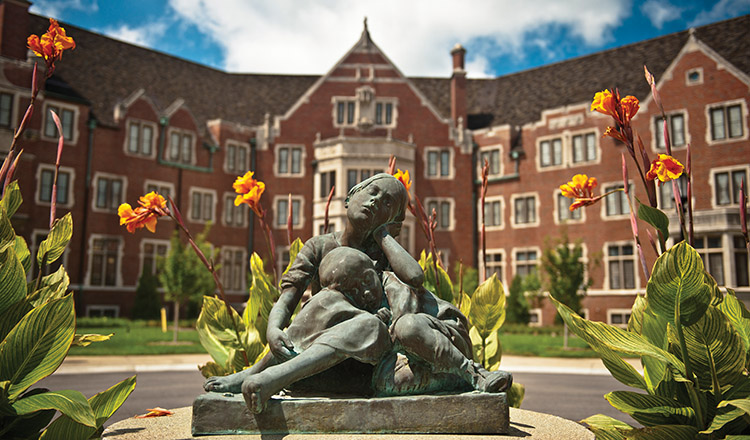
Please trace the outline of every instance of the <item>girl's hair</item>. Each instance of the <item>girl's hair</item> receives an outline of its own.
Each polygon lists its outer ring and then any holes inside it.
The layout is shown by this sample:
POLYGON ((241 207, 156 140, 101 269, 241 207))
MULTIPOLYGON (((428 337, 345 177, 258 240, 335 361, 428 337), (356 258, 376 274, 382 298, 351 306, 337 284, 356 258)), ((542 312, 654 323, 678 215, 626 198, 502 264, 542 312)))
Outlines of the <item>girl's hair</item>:
POLYGON ((398 194, 394 194, 394 198, 396 202, 396 207, 397 211, 392 213, 389 223, 402 223, 405 218, 406 203, 408 196, 406 189, 400 181, 391 175, 386 173, 378 173, 352 187, 347 196, 344 203, 344 207, 348 208, 349 201, 353 195, 369 186, 373 182, 383 179, 390 179, 393 181, 398 183, 398 194))

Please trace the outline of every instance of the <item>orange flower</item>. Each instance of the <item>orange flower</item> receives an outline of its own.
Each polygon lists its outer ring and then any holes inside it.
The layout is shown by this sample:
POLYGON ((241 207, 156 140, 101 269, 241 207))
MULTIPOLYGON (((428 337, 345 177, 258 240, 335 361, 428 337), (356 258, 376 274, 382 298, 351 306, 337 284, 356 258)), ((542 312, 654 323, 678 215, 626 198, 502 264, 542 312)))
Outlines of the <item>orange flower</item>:
POLYGON ((665 182, 673 180, 679 177, 683 172, 684 168, 681 163, 671 156, 664 154, 659 154, 658 158, 652 161, 650 169, 646 175, 646 179, 651 180, 658 178, 661 182, 665 182))
POLYGON ((265 185, 264 183, 253 178, 254 172, 248 171, 245 175, 237 177, 236 181, 234 182, 233 187, 237 194, 234 202, 235 206, 245 203, 262 218, 259 203, 261 196, 265 189, 265 185))
POLYGON ((397 171, 393 176, 403 183, 408 193, 410 189, 411 188, 412 182, 410 179, 409 172, 408 170, 402 172, 399 168, 397 171))
POLYGON ((603 114, 613 116, 611 117, 616 117, 615 108, 615 101, 614 97, 611 92, 607 88, 603 91, 596 93, 591 106, 591 111, 597 111, 603 114))
POLYGON ((54 63, 61 58, 64 50, 74 49, 76 45, 73 39, 67 36, 64 28, 60 27, 58 23, 55 19, 50 18, 50 24, 47 32, 40 37, 36 35, 32 35, 28 37, 27 42, 28 47, 38 56, 44 59, 49 71, 54 70, 54 63))
POLYGON ((639 103, 638 99, 633 96, 629 95, 619 101, 621 106, 624 120, 629 121, 636 115, 639 109, 639 103))
POLYGON ((160 407, 155 407, 157 408, 147 409, 148 413, 141 415, 137 415, 133 418, 150 418, 155 417, 170 416, 174 414, 174 412, 160 407))
POLYGON ((146 227, 150 232, 154 233, 156 228, 157 218, 168 214, 166 207, 166 200, 160 195, 153 191, 141 197, 138 202, 140 206, 133 209, 130 204, 126 203, 121 204, 118 209, 118 214, 120 218, 120 225, 126 225, 128 232, 134 233, 136 229, 146 227))
POLYGON ((629 124, 631 119, 636 115, 639 109, 639 103, 638 99, 630 95, 620 99, 618 90, 614 94, 607 89, 596 93, 591 106, 591 111, 596 111, 609 116, 613 117, 618 124, 623 126, 629 124))
POLYGON ((564 184, 559 187, 563 196, 576 199, 570 207, 570 212, 581 207, 591 205, 595 203, 602 198, 602 196, 594 197, 593 192, 594 188, 598 185, 597 179, 593 177, 589 178, 586 174, 576 174, 569 183, 564 184))
POLYGON ((617 140, 627 143, 627 139, 626 138, 620 131, 615 129, 612 127, 607 127, 607 128, 605 132, 602 136, 603 137, 611 137, 617 140))

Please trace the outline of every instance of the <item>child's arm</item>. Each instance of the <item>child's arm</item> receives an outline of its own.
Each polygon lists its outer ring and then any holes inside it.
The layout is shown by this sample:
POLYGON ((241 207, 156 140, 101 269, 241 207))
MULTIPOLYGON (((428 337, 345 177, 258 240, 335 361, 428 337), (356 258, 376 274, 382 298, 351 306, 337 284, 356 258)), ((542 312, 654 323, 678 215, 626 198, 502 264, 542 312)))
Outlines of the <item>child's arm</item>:
POLYGON ((393 271, 400 280, 413 287, 419 287, 423 284, 424 278, 424 274, 422 269, 418 262, 402 247, 387 230, 394 224, 389 224, 379 227, 373 234, 373 238, 385 255, 393 271))

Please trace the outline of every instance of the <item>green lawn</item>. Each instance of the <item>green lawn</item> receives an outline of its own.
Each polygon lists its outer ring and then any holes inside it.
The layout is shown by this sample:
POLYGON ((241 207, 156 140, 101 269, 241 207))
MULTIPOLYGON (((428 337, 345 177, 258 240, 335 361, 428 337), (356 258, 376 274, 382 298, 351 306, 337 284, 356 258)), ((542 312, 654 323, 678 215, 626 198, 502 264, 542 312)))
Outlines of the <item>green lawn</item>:
POLYGON ((500 338, 503 350, 503 354, 526 356, 557 357, 597 357, 594 351, 589 348, 585 342, 571 334, 568 339, 568 350, 563 349, 563 336, 559 335, 537 334, 539 335, 527 334, 503 333, 500 338))
POLYGON ((187 328, 181 329, 178 336, 179 345, 166 345, 162 343, 172 342, 173 334, 171 327, 165 334, 160 327, 148 326, 142 324, 135 323, 126 327, 89 327, 77 329, 77 333, 92 333, 105 334, 114 333, 110 340, 101 342, 95 342, 86 347, 71 347, 69 355, 140 355, 163 354, 187 354, 206 353, 199 341, 197 330, 187 328), (189 345, 181 345, 189 342, 189 345))

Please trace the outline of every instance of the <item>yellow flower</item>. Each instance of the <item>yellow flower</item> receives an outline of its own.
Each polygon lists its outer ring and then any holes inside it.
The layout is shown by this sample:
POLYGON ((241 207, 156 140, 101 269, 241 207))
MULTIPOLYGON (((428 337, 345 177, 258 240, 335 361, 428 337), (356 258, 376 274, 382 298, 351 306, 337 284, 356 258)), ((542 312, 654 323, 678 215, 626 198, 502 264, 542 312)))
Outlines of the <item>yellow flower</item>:
POLYGON ((134 233, 136 229, 146 227, 150 232, 154 233, 156 228, 157 219, 162 216, 168 215, 166 208, 166 201, 161 195, 151 192, 141 197, 138 202, 140 206, 133 209, 130 204, 126 203, 121 204, 118 209, 118 215, 120 218, 120 225, 126 225, 128 232, 134 233))
POLYGON ((673 180, 679 177, 683 172, 684 168, 682 164, 673 157, 665 154, 659 154, 658 158, 652 161, 649 171, 646 175, 646 179, 651 180, 658 178, 661 182, 665 182, 673 180))
POLYGON ((576 199, 570 207, 571 212, 572 211, 581 207, 590 205, 596 203, 602 196, 594 197, 593 192, 594 188, 598 185, 597 179, 593 177, 589 178, 586 174, 576 174, 569 183, 564 184, 559 187, 563 196, 576 199))
POLYGON ((54 70, 54 63, 61 58, 64 50, 73 49, 76 47, 74 40, 66 35, 65 29, 59 26, 58 22, 54 19, 50 18, 50 24, 47 32, 40 37, 36 35, 32 35, 28 37, 27 42, 28 47, 38 56, 44 59, 49 71, 54 70))
POLYGON ((628 125, 630 121, 637 113, 639 109, 639 100, 633 96, 629 95, 621 99, 617 89, 614 94, 607 89, 603 91, 596 93, 591 105, 591 111, 595 111, 613 117, 618 124, 622 126, 628 125))
POLYGON ((407 191, 409 193, 412 183, 411 179, 410 181, 409 171, 407 170, 402 172, 399 168, 397 171, 394 175, 394 177, 398 179, 405 187, 407 191))
POLYGON ((237 177, 236 181, 234 182, 233 187, 237 194, 234 202, 235 206, 245 203, 262 218, 259 203, 261 196, 265 189, 265 185, 264 183, 253 178, 254 172, 248 171, 245 175, 237 177))
POLYGON ((607 88, 603 91, 596 93, 591 106, 591 111, 596 111, 609 116, 616 117, 615 108, 615 102, 614 97, 611 92, 607 88))

